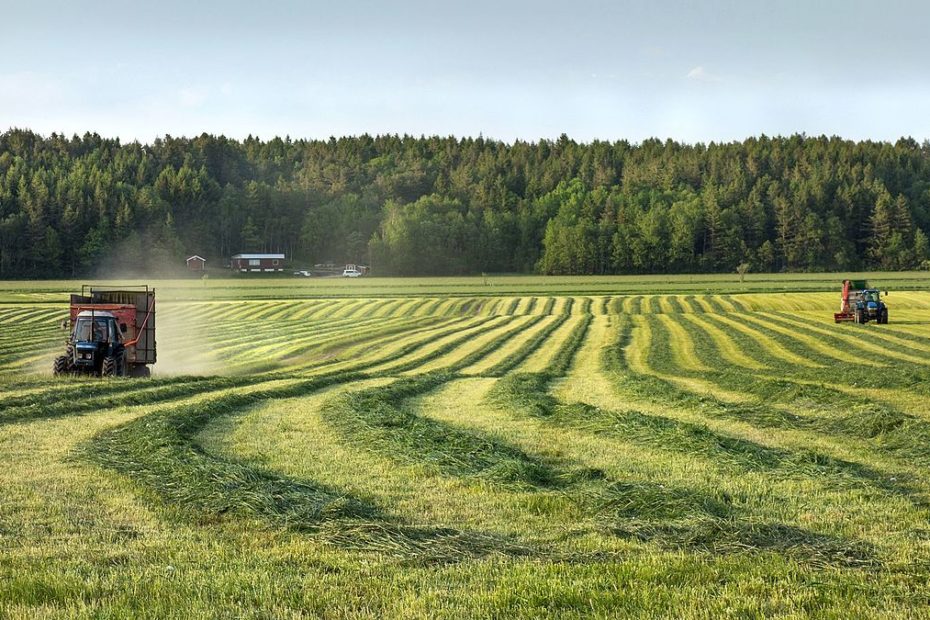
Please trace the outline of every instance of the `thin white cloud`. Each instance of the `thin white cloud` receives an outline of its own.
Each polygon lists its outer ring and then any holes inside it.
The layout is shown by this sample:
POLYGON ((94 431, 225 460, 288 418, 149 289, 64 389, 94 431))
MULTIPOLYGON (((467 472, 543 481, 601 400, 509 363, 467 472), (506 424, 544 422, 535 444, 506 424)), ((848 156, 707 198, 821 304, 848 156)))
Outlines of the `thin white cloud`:
POLYGON ((693 68, 687 73, 686 78, 690 80, 705 82, 720 82, 721 78, 719 75, 708 72, 704 67, 699 65, 693 68))

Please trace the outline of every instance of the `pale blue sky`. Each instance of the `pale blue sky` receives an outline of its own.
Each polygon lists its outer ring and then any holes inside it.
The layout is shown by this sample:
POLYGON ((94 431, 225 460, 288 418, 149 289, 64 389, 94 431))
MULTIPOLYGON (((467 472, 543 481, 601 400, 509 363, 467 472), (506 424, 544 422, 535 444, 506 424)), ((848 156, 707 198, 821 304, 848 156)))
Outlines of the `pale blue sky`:
POLYGON ((618 1, 380 2, 357 0, 334 2, 262 1, 0 0, 0 128, 28 127, 43 133, 92 131, 146 142, 161 134, 194 135, 205 131, 240 138, 246 135, 316 137, 378 133, 483 135, 504 140, 553 138, 564 132, 579 140, 660 137, 691 141, 732 140, 760 134, 835 134, 854 139, 930 138, 930 3, 914 1, 618 1))

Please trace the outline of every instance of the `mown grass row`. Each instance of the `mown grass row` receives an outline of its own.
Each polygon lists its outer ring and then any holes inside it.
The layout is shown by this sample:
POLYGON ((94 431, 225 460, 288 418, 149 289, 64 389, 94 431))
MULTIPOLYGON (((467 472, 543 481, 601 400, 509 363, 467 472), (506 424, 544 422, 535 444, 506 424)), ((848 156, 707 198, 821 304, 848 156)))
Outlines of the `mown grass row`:
POLYGON ((443 475, 470 477, 501 483, 546 487, 557 483, 554 474, 547 466, 527 454, 497 440, 461 430, 414 414, 405 405, 408 400, 433 390, 453 379, 453 374, 446 372, 437 372, 400 380, 386 386, 347 393, 327 403, 322 410, 324 420, 340 432, 344 440, 364 449, 376 451, 398 461, 420 465, 443 475))
POLYGON ((217 396, 147 415, 101 434, 83 449, 86 456, 99 465, 126 476, 173 518, 189 519, 203 526, 244 520, 253 526, 291 529, 312 534, 325 542, 347 550, 374 552, 406 561, 427 562, 449 562, 490 555, 526 555, 531 549, 497 535, 440 527, 434 528, 408 524, 390 514, 389 510, 314 481, 293 479, 260 469, 251 464, 206 453, 196 444, 195 436, 211 421, 241 412, 263 401, 303 396, 332 386, 364 380, 367 376, 357 373, 342 373, 302 380, 283 387, 221 393, 217 396))
MULTIPOLYGON (((630 341, 632 321, 622 320, 618 328, 617 341, 604 351, 604 365, 625 392, 648 401, 691 412, 699 417, 723 419, 763 429, 805 432, 817 437, 843 437, 865 442, 867 446, 909 460, 926 458, 927 423, 891 408, 881 408, 874 403, 849 400, 847 396, 820 386, 782 381, 767 381, 736 371, 719 371, 711 375, 711 379, 719 381, 726 387, 758 396, 753 401, 734 403, 685 389, 660 376, 638 372, 629 366, 624 351, 630 341), (839 401, 847 404, 828 416, 822 406, 821 414, 805 415, 777 403, 791 404, 804 401, 807 410, 814 402, 835 406, 839 401)), ((782 471, 807 476, 816 474, 834 476, 834 485, 843 486, 843 478, 860 481, 885 493, 903 497, 916 506, 924 506, 923 493, 912 477, 902 472, 890 473, 861 463, 835 457, 813 449, 794 449, 790 455, 783 455, 777 462, 782 471)), ((673 365, 667 342, 661 338, 650 338, 647 355, 650 364, 660 368, 673 365)))
MULTIPOLYGON (((605 480, 601 492, 602 504, 597 508, 603 527, 616 535, 673 548, 710 551, 714 553, 759 552, 763 551, 784 553, 800 561, 848 566, 872 566, 878 561, 870 544, 814 532, 781 522, 759 518, 723 490, 715 493, 640 480, 605 480)), ((702 457, 738 475, 747 471, 761 471, 793 476, 804 475, 846 475, 848 465, 768 447, 711 431, 706 427, 642 413, 634 410, 610 411, 582 403, 562 404, 548 393, 553 376, 543 373, 510 374, 499 380, 489 396, 490 403, 517 417, 529 416, 549 426, 608 438, 625 443, 642 444, 663 451, 702 457)))

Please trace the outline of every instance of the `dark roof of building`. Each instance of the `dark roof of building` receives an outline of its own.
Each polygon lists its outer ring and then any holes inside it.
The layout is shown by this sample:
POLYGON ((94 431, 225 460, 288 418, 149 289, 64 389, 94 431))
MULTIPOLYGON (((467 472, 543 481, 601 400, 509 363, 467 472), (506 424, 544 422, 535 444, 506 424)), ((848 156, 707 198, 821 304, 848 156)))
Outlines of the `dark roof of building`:
POLYGON ((276 254, 255 254, 251 253, 249 254, 237 254, 230 257, 233 259, 284 259, 285 257, 284 253, 276 254))

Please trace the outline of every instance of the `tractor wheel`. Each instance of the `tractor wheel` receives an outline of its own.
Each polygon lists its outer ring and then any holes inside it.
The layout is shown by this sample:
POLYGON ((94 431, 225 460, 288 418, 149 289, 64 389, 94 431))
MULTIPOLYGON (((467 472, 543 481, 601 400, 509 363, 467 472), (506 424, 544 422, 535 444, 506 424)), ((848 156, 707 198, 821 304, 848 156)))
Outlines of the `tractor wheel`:
POLYGON ((104 358, 102 363, 101 370, 101 376, 106 377, 110 377, 115 376, 117 369, 117 358, 110 356, 104 358))
POLYGON ((881 324, 887 324, 888 322, 888 313, 887 309, 885 309, 880 312, 878 323, 881 324))
POLYGON ((55 358, 53 366, 53 375, 58 376, 65 374, 70 371, 71 359, 66 355, 55 358))

